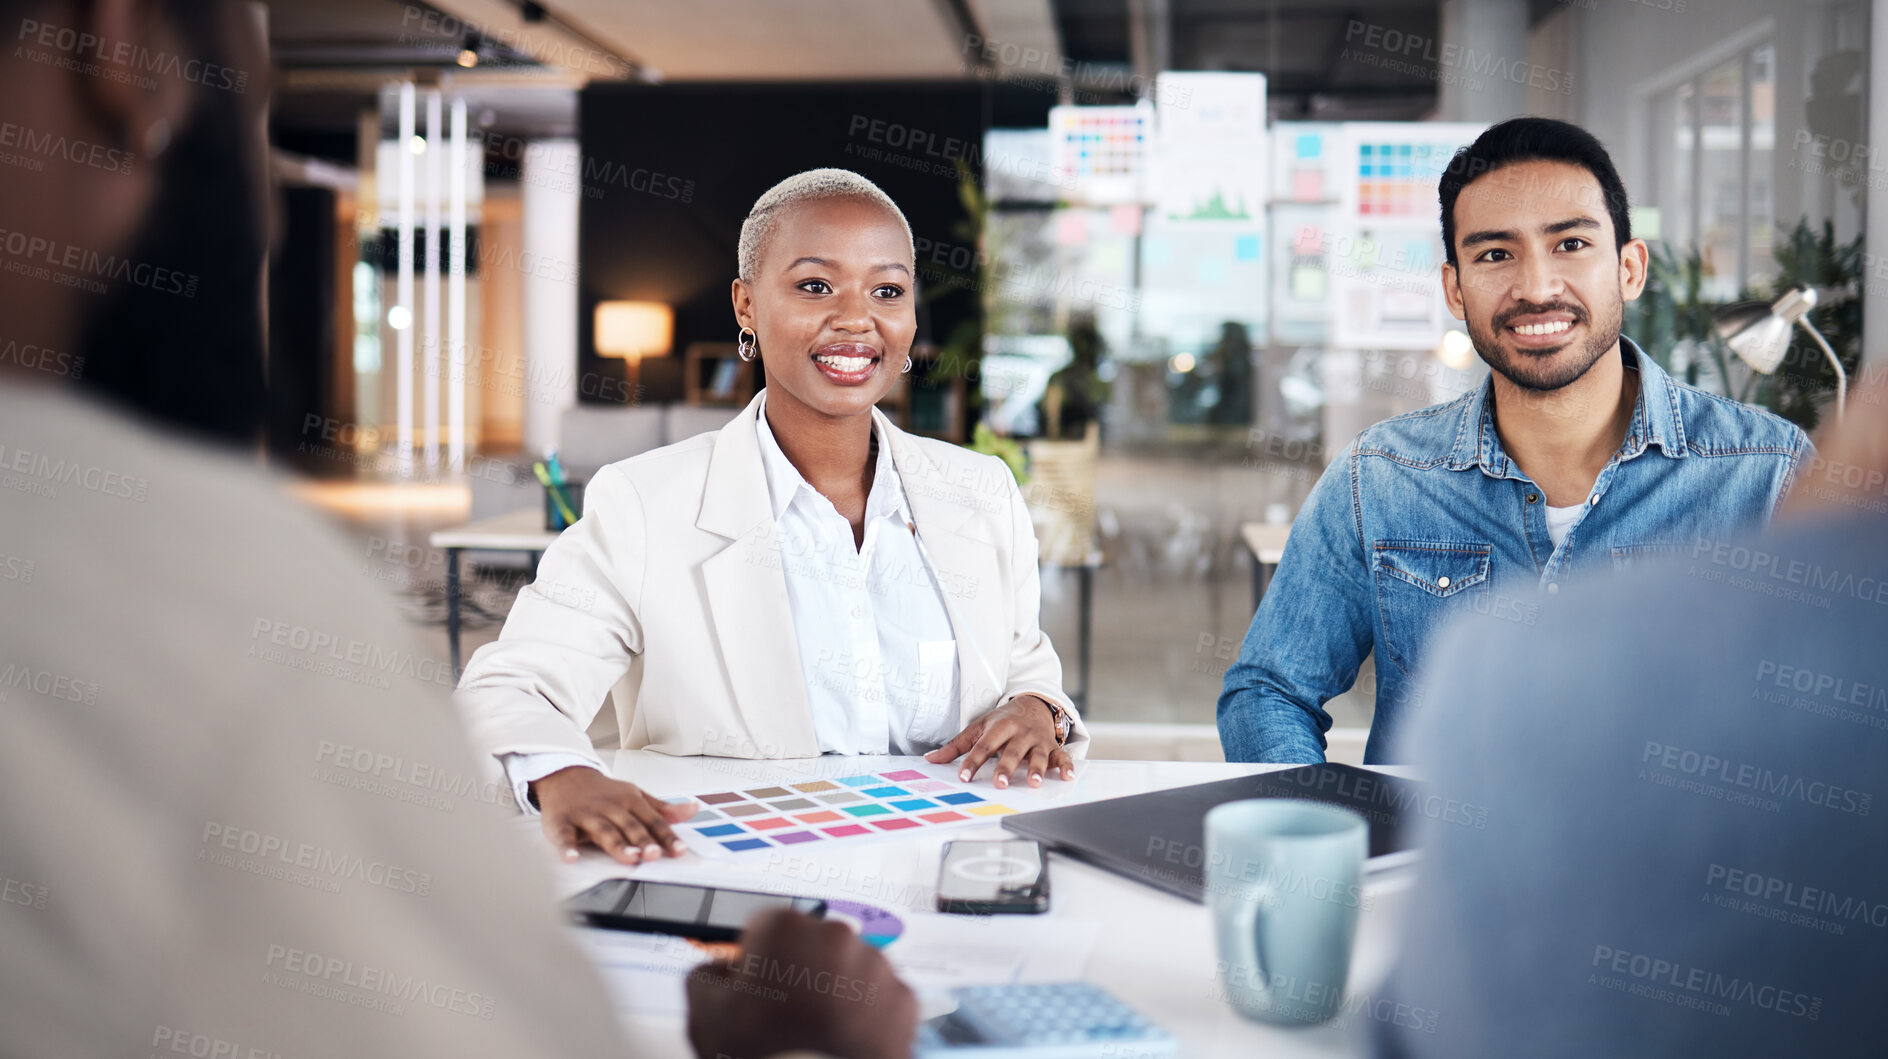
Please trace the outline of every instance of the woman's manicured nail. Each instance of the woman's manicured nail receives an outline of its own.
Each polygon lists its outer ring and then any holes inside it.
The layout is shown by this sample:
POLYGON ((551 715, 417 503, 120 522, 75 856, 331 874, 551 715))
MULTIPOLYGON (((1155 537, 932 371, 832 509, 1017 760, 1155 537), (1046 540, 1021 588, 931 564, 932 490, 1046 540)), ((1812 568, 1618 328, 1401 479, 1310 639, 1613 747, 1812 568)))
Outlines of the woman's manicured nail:
POLYGON ((573 862, 577 860, 579 856, 579 851, 575 848, 567 848, 562 852, 563 859, 567 862, 573 862))
POLYGON ((998 773, 994 780, 994 785, 1000 789, 1006 788, 1008 784, 1008 778, 998 773))
POLYGON ((1031 786, 1040 786, 1042 779, 1041 774, 1032 772, 1030 779, 1031 786))
POLYGON ((959 776, 960 782, 970 782, 971 774, 967 768, 963 770, 960 770, 959 776))

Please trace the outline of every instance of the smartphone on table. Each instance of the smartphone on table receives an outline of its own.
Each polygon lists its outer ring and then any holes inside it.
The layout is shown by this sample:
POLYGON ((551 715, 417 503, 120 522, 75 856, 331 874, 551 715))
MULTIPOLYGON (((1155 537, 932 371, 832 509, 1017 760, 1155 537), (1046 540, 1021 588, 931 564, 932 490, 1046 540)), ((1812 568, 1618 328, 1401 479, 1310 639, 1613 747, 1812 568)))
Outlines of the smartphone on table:
POLYGON ((1035 840, 1010 840, 958 840, 945 843, 940 869, 937 905, 939 912, 965 914, 1043 913, 1050 907, 1047 867, 1042 845, 1035 840))
POLYGON ((704 941, 736 941, 749 920, 759 913, 776 909, 788 909, 823 919, 828 904, 822 899, 624 878, 607 879, 565 901, 566 910, 581 924, 608 929, 673 935, 704 941))

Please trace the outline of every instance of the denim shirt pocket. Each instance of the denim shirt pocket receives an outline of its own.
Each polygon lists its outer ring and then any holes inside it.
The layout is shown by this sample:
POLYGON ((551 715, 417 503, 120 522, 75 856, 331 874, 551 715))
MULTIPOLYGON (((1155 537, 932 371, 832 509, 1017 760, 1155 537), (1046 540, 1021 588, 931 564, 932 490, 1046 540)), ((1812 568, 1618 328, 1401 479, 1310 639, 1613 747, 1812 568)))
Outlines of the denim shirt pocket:
POLYGON ((1373 567, 1383 632, 1380 653, 1406 673, 1414 670, 1425 640, 1450 616, 1463 610, 1467 602, 1485 591, 1490 576, 1492 545, 1478 541, 1378 540, 1374 545, 1373 567))

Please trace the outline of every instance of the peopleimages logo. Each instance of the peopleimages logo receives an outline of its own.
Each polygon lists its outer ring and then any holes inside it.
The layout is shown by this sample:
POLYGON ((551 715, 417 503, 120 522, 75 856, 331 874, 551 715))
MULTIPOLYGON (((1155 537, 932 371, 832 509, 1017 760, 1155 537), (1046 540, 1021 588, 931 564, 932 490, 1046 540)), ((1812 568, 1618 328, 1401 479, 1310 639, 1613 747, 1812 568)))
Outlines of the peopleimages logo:
POLYGON ((1712 573, 1727 569, 1735 575, 1728 581, 1735 587, 1753 588, 1766 594, 1795 598, 1801 593, 1789 591, 1795 589, 1810 589, 1888 606, 1888 581, 1783 556, 1763 549, 1699 536, 1694 541, 1690 557, 1720 569, 1712 573))
MULTIPOLYGON (((213 861, 223 866, 308 885, 316 885, 299 877, 297 871, 326 877, 315 882, 350 880, 424 898, 430 894, 433 879, 430 873, 365 858, 312 843, 292 841, 253 829, 213 821, 205 823, 198 860, 213 861), (253 862, 230 855, 241 854, 253 862)), ((315 886, 332 891, 332 887, 315 886)))
POLYGON ((1697 780, 1805 803, 1860 816, 1869 816, 1872 804, 1872 794, 1754 765, 1648 740, 1642 754, 1642 763, 1651 764, 1663 771, 1683 775, 1697 780))
POLYGON ((366 999, 387 999, 424 1004, 443 1010, 490 1020, 493 1016, 496 1001, 492 996, 427 980, 419 976, 403 974, 384 968, 271 943, 267 947, 264 980, 284 987, 299 986, 306 991, 317 992, 309 986, 341 987, 360 991, 369 997, 334 996, 333 999, 355 1002, 366 999), (279 978, 283 973, 300 976, 305 981, 279 978))
POLYGON ((8 270, 18 272, 25 269, 37 278, 51 278, 40 274, 51 268, 82 275, 73 278, 93 277, 118 281, 164 293, 195 299, 199 286, 199 276, 84 248, 27 232, 0 229, 0 248, 9 259, 8 270))
POLYGON ((1791 881, 1712 862, 1707 868, 1706 885, 1724 891, 1851 923, 1859 921, 1881 928, 1888 928, 1888 903, 1839 894, 1826 888, 1804 885, 1791 881))
MULTIPOLYGON (((1729 1001, 1783 1014, 1818 1020, 1823 1006, 1823 998, 1670 960, 1598 944, 1590 966, 1629 977, 1648 988, 1669 987, 1702 1001, 1729 1001)), ((1649 998, 1673 1000, 1673 996, 1647 992, 1649 998)))

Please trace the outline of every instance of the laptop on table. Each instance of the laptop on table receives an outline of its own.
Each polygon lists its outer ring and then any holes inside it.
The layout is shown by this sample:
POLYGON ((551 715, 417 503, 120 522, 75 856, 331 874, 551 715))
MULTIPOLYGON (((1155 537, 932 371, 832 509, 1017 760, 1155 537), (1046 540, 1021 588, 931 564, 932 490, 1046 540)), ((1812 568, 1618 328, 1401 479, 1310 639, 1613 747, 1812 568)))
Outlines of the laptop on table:
MULTIPOLYGON (((1415 857, 1406 821, 1426 808, 1421 787, 1417 782, 1345 765, 1324 763, 1003 817, 1003 828, 1041 842, 1050 849, 1198 903, 1204 899, 1204 814, 1225 802, 1256 798, 1297 798, 1356 810, 1368 822, 1368 873, 1407 864, 1415 857)), ((1457 807, 1472 814, 1473 807, 1457 807)))

